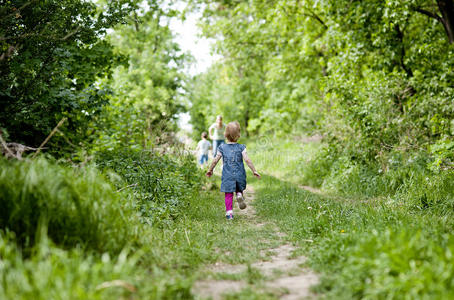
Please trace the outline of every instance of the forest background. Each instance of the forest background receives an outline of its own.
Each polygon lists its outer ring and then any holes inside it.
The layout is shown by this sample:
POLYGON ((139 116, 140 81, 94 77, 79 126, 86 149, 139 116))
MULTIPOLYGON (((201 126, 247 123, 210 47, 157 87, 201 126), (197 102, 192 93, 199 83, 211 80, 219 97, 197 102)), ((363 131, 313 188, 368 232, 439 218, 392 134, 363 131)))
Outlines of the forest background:
MULTIPOLYGON (((219 113, 227 120, 239 120, 244 138, 257 142, 257 148, 266 151, 277 148, 281 141, 302 144, 307 136, 320 135, 322 140, 312 156, 295 161, 292 171, 295 183, 319 188, 325 192, 360 199, 379 199, 405 206, 411 211, 435 212, 437 217, 449 215, 453 208, 454 120, 454 4, 452 0, 369 1, 188 1, 185 12, 174 9, 171 2, 126 0, 106 1, 17 1, 0 1, 0 126, 5 154, 10 141, 37 148, 62 121, 38 159, 1 160, 0 195, 2 210, 0 217, 2 259, 11 261, 5 274, 17 274, 2 277, 2 292, 6 297, 20 291, 19 277, 25 282, 30 279, 27 271, 46 261, 50 264, 67 260, 76 264, 59 264, 63 275, 73 266, 97 265, 100 283, 115 265, 106 263, 105 252, 118 261, 116 271, 134 276, 135 267, 143 258, 134 257, 120 262, 124 249, 145 249, 147 232, 155 236, 184 216, 189 199, 206 185, 203 175, 176 137, 178 114, 189 111, 195 141, 219 113), (221 58, 203 73, 191 77, 186 71, 193 58, 180 50, 169 27, 171 18, 183 18, 192 9, 202 13, 200 24, 204 36, 216 40, 214 50, 221 58)), ((140 292, 161 297, 189 294, 188 286, 162 271, 163 265, 153 271, 163 282, 140 292)), ((39 290, 44 300, 53 289, 41 287, 25 283, 24 298, 39 290)), ((80 282, 74 279, 67 290, 78 291, 80 282)), ((98 293, 95 284, 87 293, 98 293)), ((295 148, 284 155, 294 156, 295 148)), ((146 263, 157 263, 156 256, 146 263)))

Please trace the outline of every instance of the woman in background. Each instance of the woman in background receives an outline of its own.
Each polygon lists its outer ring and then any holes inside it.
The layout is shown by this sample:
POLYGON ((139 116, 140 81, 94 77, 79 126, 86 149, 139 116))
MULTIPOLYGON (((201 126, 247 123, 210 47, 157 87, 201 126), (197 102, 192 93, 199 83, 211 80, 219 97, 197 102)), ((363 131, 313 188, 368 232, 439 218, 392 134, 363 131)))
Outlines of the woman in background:
POLYGON ((225 142, 224 138, 225 126, 223 123, 221 114, 216 117, 216 122, 212 124, 209 128, 209 136, 210 138, 213 142, 213 157, 216 157, 217 151, 219 146, 225 142))

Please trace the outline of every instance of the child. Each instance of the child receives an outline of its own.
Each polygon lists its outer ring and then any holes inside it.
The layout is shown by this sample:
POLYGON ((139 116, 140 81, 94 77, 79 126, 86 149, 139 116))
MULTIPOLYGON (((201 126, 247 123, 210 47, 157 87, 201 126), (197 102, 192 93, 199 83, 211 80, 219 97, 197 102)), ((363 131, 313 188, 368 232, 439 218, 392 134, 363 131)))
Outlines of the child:
POLYGON ((256 177, 260 178, 260 176, 246 152, 246 146, 241 144, 236 143, 240 136, 240 126, 238 122, 232 122, 227 124, 224 135, 227 139, 227 143, 219 146, 217 154, 206 174, 209 178, 213 175, 213 170, 222 156, 223 160, 223 165, 221 187, 221 192, 225 192, 226 219, 233 220, 233 193, 235 192, 240 209, 246 209, 246 204, 244 201, 243 192, 246 187, 246 175, 243 162, 243 159, 256 177))
POLYGON ((198 160, 200 165, 203 166, 204 163, 208 161, 208 153, 210 148, 211 150, 211 144, 207 139, 207 133, 205 132, 204 131, 201 135, 202 140, 199 141, 197 147, 196 146, 196 151, 198 151, 198 156, 199 160, 198 160))

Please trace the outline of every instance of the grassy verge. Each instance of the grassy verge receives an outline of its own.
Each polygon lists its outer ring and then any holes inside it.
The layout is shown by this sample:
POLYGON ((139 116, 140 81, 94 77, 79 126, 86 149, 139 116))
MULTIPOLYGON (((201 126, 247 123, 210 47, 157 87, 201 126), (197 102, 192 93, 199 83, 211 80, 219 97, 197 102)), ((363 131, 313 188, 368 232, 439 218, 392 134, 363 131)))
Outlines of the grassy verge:
MULTIPOLYGON (((253 262, 265 255, 261 251, 279 242, 271 226, 253 227, 247 218, 238 215, 234 221, 229 223, 225 220, 222 194, 217 191, 202 191, 197 188, 189 188, 188 183, 178 165, 164 166, 147 177, 142 178, 139 172, 149 172, 157 162, 156 158, 152 162, 135 165, 125 163, 125 170, 118 173, 128 175, 126 182, 111 172, 107 177, 92 167, 79 169, 61 165, 41 159, 35 161, 15 162, 2 161, 0 202, 4 208, 1 215, 0 246, 0 299, 192 299, 191 288, 195 280, 211 275, 204 267, 217 261, 232 264, 253 262), (160 182, 162 172, 168 174, 173 171, 172 187, 166 182, 160 182), (149 214, 162 218, 163 222, 148 222, 149 214), (130 186, 135 180, 145 180, 135 186, 130 186), (162 213, 166 205, 171 205, 168 213, 162 213), (166 195, 152 195, 156 189, 166 195), (149 210, 163 208, 154 215, 149 210), (143 199, 151 199, 157 203, 149 204, 143 199), (121 185, 130 187, 117 192, 121 185), (151 178, 155 180, 153 184, 145 182, 151 178), (113 179, 118 184, 114 188, 113 179), (173 202, 165 201, 171 198, 173 202)), ((238 299, 260 299, 252 289, 230 297, 238 299)), ((245 272, 236 279, 247 279, 254 283, 261 280, 249 272, 245 272)), ((219 177, 213 179, 214 185, 219 186, 219 177)))
POLYGON ((327 298, 344 299, 358 298, 385 299, 447 299, 454 295, 454 237, 451 232, 454 224, 452 211, 429 206, 425 209, 418 208, 410 201, 400 201, 390 198, 375 198, 356 200, 352 198, 316 195, 303 190, 299 186, 302 180, 295 177, 297 167, 301 173, 307 172, 304 163, 295 164, 304 161, 304 156, 310 156, 318 146, 314 145, 304 145, 288 142, 279 144, 285 146, 284 150, 295 154, 288 159, 275 160, 270 164, 260 161, 271 161, 266 157, 282 157, 283 150, 278 144, 251 155, 263 172, 271 175, 265 176, 257 184, 258 199, 257 210, 259 214, 276 222, 309 257, 309 266, 321 273, 322 281, 316 289, 327 298))

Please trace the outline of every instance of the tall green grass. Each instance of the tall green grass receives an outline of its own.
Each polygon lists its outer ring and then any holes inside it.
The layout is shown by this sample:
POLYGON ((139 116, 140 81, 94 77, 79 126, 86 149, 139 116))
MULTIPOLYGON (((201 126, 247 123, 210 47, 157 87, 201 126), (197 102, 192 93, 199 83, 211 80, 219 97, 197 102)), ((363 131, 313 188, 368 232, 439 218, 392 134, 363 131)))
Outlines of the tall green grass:
MULTIPOLYGON (((191 297, 190 289, 191 281, 173 267, 171 262, 176 260, 177 251, 171 249, 176 239, 185 241, 184 236, 178 235, 173 239, 166 238, 169 230, 163 231, 147 224, 140 215, 134 197, 125 188, 123 192, 118 192, 111 182, 97 169, 92 166, 80 168, 62 165, 44 158, 34 160, 18 161, 0 160, 0 226, 0 299, 114 299, 122 298, 141 299, 145 298, 166 299, 187 299, 191 297)), ((118 176, 110 173, 109 179, 118 183, 123 182, 118 176)))
POLYGON ((139 222, 130 199, 116 192, 100 172, 91 166, 81 169, 62 166, 43 158, 34 160, 20 161, 11 161, 0 159, 0 225, 0 229, 7 229, 14 232, 17 240, 23 247, 32 247, 43 226, 47 229, 47 234, 53 242, 64 247, 82 247, 101 252, 119 253, 126 245, 134 243, 140 235, 140 230, 129 230, 138 226, 139 222))
POLYGON ((309 264, 317 271, 322 273, 322 284, 316 289, 328 298, 341 299, 360 299, 364 298, 377 299, 422 299, 426 298, 445 299, 453 296, 454 260, 454 237, 451 232, 454 223, 452 211, 441 216, 437 211, 416 211, 407 206, 398 205, 394 202, 385 202, 381 200, 362 202, 315 195, 272 177, 264 177, 259 184, 258 195, 258 213, 263 215, 277 222, 293 241, 301 245, 310 259, 309 264))
POLYGON ((324 151, 323 145, 319 143, 304 143, 297 139, 276 140, 265 138, 263 140, 260 138, 256 140, 251 140, 246 142, 248 153, 253 157, 253 161, 259 171, 262 171, 269 175, 275 176, 291 182, 318 187, 322 184, 325 174, 330 162, 326 160, 321 161, 313 159, 322 151, 324 151), (311 172, 307 172, 305 167, 312 164, 311 172))
MULTIPOLYGON (((123 156, 117 153, 104 157, 103 172, 91 166, 81 168, 58 164, 54 161, 42 158, 28 161, 0 161, 1 204, 8 209, 1 210, 2 226, 0 230, 0 299, 192 299, 191 288, 195 280, 209 276, 202 266, 219 261, 230 263, 249 263, 263 256, 262 250, 278 243, 272 226, 253 228, 248 225, 249 219, 237 215, 234 224, 225 222, 223 196, 217 191, 201 191, 202 182, 193 159, 187 156, 181 157, 139 154, 140 160, 130 154, 123 156), (152 202, 155 207, 168 205, 167 196, 177 200, 172 216, 152 212, 153 220, 148 222, 149 215, 141 211, 143 207, 140 202, 152 202), (163 221, 155 221, 159 216, 163 221)), ((247 299, 254 292, 243 293, 247 299)), ((219 177, 213 179, 219 186, 219 177)))
MULTIPOLYGON (((397 168, 380 178, 384 184, 397 180, 397 188, 391 188, 381 194, 386 196, 376 198, 374 193, 360 193, 361 197, 355 197, 355 190, 352 192, 347 189, 337 195, 333 192, 323 195, 315 195, 300 188, 302 183, 289 177, 263 176, 262 180, 257 182, 257 212, 278 223, 294 242, 300 244, 304 253, 309 256, 309 265, 321 274, 322 281, 316 290, 326 298, 333 299, 449 299, 454 296, 454 237, 452 230, 454 223, 454 213, 452 209, 452 175, 448 173, 427 175, 416 168, 409 167, 401 169, 397 168)), ((294 160, 287 164, 283 160, 279 166, 281 175, 295 170, 294 160)), ((303 173, 312 171, 312 165, 301 163, 299 167, 303 173)), ((295 156, 302 156, 296 150, 304 151, 305 145, 291 144, 295 149, 295 156)), ((264 172, 273 172, 274 165, 264 165, 264 172)), ((344 174, 344 180, 352 182, 349 174, 344 174)), ((365 181, 372 180, 372 176, 364 176, 365 181)), ((268 151, 280 152, 278 147, 268 151)), ((256 155, 266 156, 266 151, 256 155)), ((313 156, 321 153, 312 152, 313 156)))
POLYGON ((365 199, 372 197, 386 198, 391 201, 397 202, 415 209, 437 209, 441 211, 453 208, 454 198, 454 170, 433 171, 429 168, 431 159, 425 151, 415 151, 411 153, 403 153, 396 151, 385 154, 374 162, 366 162, 362 159, 347 151, 340 153, 338 149, 333 148, 322 142, 302 142, 297 139, 288 139, 286 140, 267 140, 266 146, 258 141, 248 141, 248 150, 259 170, 285 181, 291 182, 301 186, 306 185, 319 188, 328 194, 341 195, 348 198, 365 199))

